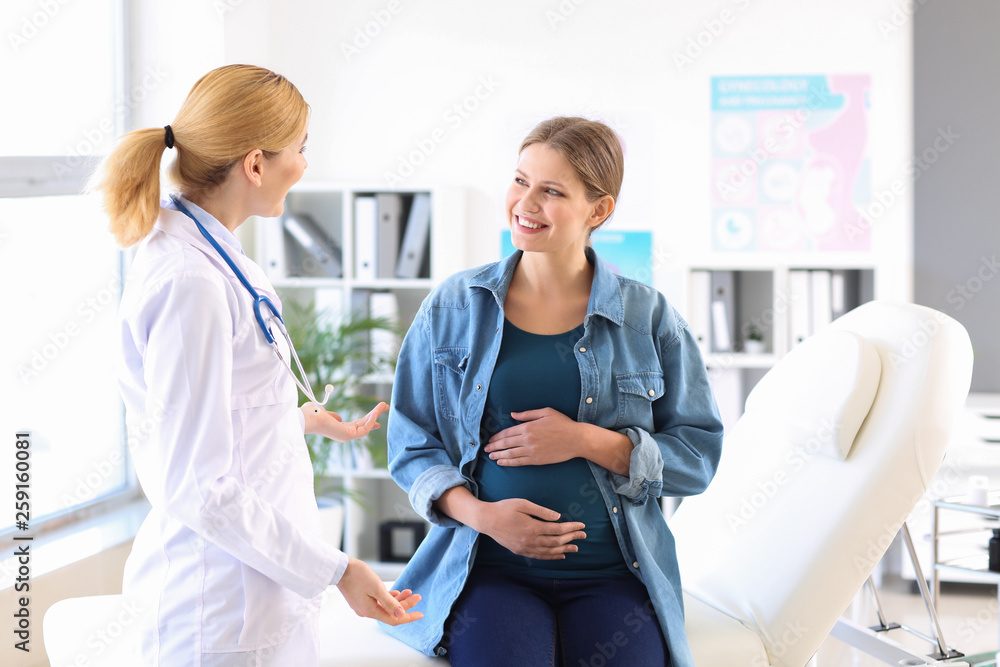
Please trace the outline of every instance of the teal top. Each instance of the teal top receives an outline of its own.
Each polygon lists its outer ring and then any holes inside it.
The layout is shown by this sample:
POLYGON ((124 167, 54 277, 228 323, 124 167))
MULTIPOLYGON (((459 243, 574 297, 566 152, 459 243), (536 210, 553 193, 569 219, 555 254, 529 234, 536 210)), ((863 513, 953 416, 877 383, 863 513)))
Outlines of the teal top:
MULTIPOLYGON (((501 467, 481 448, 479 452, 474 477, 479 486, 479 499, 491 502, 511 498, 524 498, 561 514, 559 521, 582 521, 585 525, 586 539, 574 541, 580 550, 561 560, 541 560, 515 555, 486 535, 480 535, 475 565, 498 568, 539 577, 571 579, 625 576, 629 573, 598 485, 587 461, 579 457, 557 464, 501 467)), ((549 407, 577 420, 581 398, 581 376, 574 352, 585 331, 583 325, 563 334, 543 335, 523 331, 504 319, 503 334, 481 424, 481 442, 484 446, 494 434, 518 423, 509 413, 549 407)))

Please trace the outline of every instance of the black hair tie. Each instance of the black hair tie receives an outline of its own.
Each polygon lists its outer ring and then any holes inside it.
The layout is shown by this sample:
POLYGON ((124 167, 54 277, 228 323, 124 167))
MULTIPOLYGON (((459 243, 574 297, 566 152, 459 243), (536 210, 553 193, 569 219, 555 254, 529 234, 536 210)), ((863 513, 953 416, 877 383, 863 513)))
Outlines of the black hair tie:
POLYGON ((168 126, 164 126, 165 132, 165 142, 167 149, 172 149, 174 146, 174 137, 172 129, 170 125, 166 125, 168 126))

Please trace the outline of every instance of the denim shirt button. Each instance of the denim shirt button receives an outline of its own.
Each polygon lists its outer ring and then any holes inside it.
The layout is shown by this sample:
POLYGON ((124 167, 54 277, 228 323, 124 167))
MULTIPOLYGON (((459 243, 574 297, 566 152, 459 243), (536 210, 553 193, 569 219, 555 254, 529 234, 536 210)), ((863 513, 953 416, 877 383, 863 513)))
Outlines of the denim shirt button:
POLYGON ((588 404, 592 404, 593 402, 593 398, 591 397, 587 397, 586 402, 588 404))
POLYGON ((612 512, 616 514, 618 513, 618 508, 619 507, 615 506, 612 508, 612 512))
POLYGON ((655 391, 653 389, 649 389, 648 392, 649 396, 653 396, 655 395, 655 391))
POLYGON ((579 352, 584 353, 588 350, 587 349, 586 347, 580 347, 579 350, 579 352))
POLYGON ((476 389, 477 391, 481 391, 482 390, 482 386, 481 384, 477 384, 476 389))
POLYGON ((633 567, 633 568, 638 569, 639 567, 639 563, 636 561, 632 563, 633 567))

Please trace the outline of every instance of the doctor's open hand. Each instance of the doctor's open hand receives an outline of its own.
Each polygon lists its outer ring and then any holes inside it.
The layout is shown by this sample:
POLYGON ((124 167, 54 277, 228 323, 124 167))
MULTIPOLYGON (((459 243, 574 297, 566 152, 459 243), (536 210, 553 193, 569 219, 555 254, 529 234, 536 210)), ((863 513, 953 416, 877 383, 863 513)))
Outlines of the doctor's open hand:
POLYGON ((365 416, 345 423, 338 414, 321 408, 308 401, 301 409, 305 416, 305 434, 318 434, 339 442, 345 442, 368 435, 372 430, 380 428, 377 418, 388 410, 388 405, 382 401, 365 416))
POLYGON ((367 564, 355 558, 350 558, 349 563, 337 586, 351 608, 358 616, 375 619, 391 625, 399 625, 422 619, 423 613, 411 610, 421 599, 421 595, 413 594, 410 590, 398 591, 388 591, 381 580, 367 564))

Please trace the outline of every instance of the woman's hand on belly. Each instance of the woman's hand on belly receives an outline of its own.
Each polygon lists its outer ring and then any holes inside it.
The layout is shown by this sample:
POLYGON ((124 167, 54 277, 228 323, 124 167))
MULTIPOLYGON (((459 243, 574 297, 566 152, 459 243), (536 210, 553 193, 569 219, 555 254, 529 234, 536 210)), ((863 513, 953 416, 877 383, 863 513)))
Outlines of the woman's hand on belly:
POLYGON ((577 521, 558 523, 559 513, 523 499, 515 498, 483 504, 480 530, 501 545, 515 554, 535 559, 546 560, 565 559, 567 553, 577 552, 578 548, 572 541, 586 538, 585 525, 577 521))
POLYGON ((512 412, 511 416, 520 423, 496 433, 489 441, 484 449, 497 464, 503 466, 543 465, 563 462, 581 456, 579 445, 581 441, 580 432, 581 424, 551 407, 521 412, 512 412))
POLYGON ((628 475, 633 444, 626 435, 592 424, 578 422, 551 408, 511 413, 512 417, 521 423, 498 432, 489 441, 484 450, 498 465, 506 467, 560 463, 577 457, 589 460, 617 474, 628 475))

